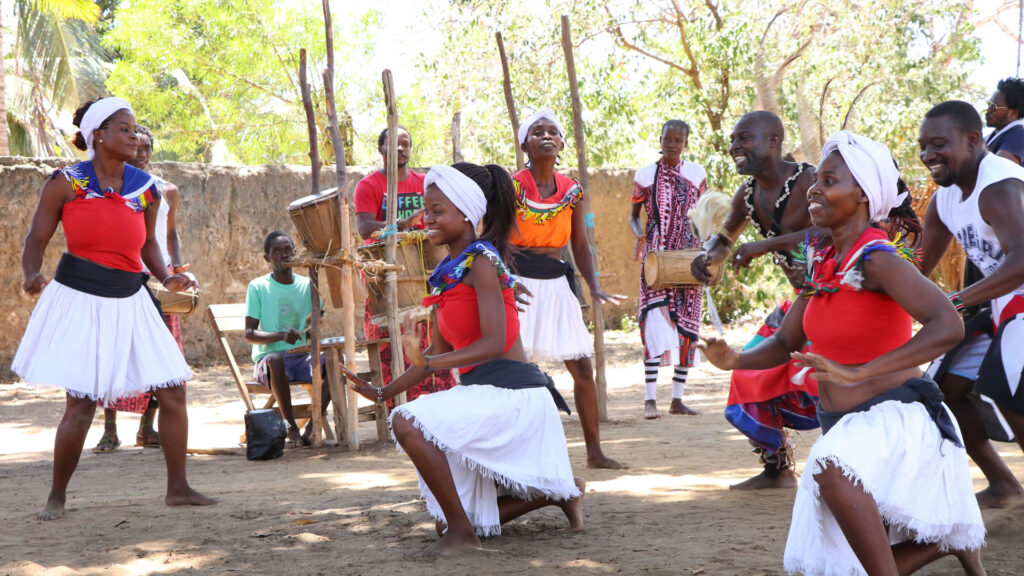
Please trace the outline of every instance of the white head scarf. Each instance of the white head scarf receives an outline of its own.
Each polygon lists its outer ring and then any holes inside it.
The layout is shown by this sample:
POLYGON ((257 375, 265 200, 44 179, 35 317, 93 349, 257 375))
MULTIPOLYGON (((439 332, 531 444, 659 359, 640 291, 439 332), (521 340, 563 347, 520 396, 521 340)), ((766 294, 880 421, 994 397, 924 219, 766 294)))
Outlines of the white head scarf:
POLYGON ((553 111, 546 107, 538 110, 526 119, 520 126, 517 134, 520 145, 524 143, 528 135, 529 129, 540 120, 547 119, 554 123, 560 133, 564 138, 565 132, 561 124, 553 111))
POLYGON ((821 159, 823 160, 834 151, 838 151, 858 184, 869 200, 869 217, 872 222, 884 221, 892 209, 901 205, 908 193, 898 194, 897 182, 899 174, 889 149, 884 145, 868 138, 844 130, 836 133, 826 142, 822 150, 821 159))
POLYGON ((98 100, 91 105, 85 113, 81 122, 80 129, 87 145, 88 156, 91 161, 95 156, 95 150, 93 144, 93 133, 105 121, 116 112, 125 108, 134 118, 134 113, 129 103, 121 98, 111 97, 98 100))
POLYGON ((445 195, 469 220, 475 228, 486 212, 487 202, 483 191, 476 182, 458 170, 448 165, 434 165, 427 174, 424 181, 424 191, 431 185, 436 185, 445 195))

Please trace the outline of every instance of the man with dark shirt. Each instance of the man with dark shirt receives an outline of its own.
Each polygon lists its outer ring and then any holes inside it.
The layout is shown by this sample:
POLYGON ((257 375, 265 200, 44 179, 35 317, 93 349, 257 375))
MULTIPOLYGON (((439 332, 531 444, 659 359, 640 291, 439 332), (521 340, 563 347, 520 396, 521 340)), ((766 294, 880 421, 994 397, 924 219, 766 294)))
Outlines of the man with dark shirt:
POLYGON ((1024 80, 1010 77, 998 82, 997 89, 989 100, 985 113, 986 125, 995 129, 986 139, 987 148, 993 153, 1008 159, 1018 164, 1024 164, 1024 122, 1021 117, 1024 113, 1024 80))

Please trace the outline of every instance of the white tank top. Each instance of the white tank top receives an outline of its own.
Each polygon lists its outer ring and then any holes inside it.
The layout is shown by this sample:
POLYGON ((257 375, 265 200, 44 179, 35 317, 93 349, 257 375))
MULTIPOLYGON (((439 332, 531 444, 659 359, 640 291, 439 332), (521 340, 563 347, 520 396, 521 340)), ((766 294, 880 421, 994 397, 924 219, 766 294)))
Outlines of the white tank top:
MULTIPOLYGON (((167 222, 169 211, 169 205, 166 199, 161 198, 158 208, 157 218, 155 223, 154 234, 166 267, 172 263, 167 245, 167 222)), ((157 177, 156 182, 158 189, 162 196, 167 182, 157 177)), ((143 269, 148 273, 148 269, 143 262, 143 269)))
MULTIPOLYGON (((990 153, 984 156, 978 168, 978 174, 975 188, 967 198, 963 198, 963 193, 957 185, 939 188, 935 193, 936 209, 941 220, 956 238, 972 263, 986 276, 992 274, 1002 263, 1004 256, 996 234, 980 214, 979 199, 983 190, 993 184, 1010 179, 1014 179, 1024 182, 1024 167, 990 153)), ((1015 295, 1024 296, 1024 284, 1012 292, 993 301, 993 318, 997 320, 1004 305, 1015 295)))

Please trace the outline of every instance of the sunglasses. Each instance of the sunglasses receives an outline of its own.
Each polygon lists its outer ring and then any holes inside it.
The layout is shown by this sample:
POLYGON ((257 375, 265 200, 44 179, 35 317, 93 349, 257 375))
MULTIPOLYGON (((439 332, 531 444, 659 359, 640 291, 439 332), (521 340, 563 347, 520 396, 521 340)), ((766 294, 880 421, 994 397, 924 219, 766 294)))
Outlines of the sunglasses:
POLYGON ((1008 107, 1006 106, 1002 106, 996 105, 993 101, 989 100, 988 102, 987 100, 987 106, 986 110, 989 111, 996 111, 1001 109, 1005 109, 1008 107))

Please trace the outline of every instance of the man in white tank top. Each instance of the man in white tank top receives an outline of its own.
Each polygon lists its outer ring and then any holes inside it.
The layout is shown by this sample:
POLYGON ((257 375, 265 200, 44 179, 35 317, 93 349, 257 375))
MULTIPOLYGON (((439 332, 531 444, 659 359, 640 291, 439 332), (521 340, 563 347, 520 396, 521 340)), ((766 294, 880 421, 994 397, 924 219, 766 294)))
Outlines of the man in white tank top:
MULTIPOLYGON (((104 409, 104 433, 97 445, 93 449, 93 453, 108 453, 117 450, 121 443, 117 435, 116 422, 117 411, 142 412, 136 438, 136 445, 144 447, 160 447, 159 433, 153 428, 158 403, 153 395, 145 394, 141 397, 122 399, 110 407, 104 409)), ((154 234, 163 256, 165 265, 174 273, 183 273, 190 267, 182 262, 179 238, 177 232, 177 210, 179 202, 179 190, 175 185, 157 177, 162 196, 155 225, 154 234)), ((129 163, 142 170, 148 171, 154 143, 153 137, 149 130, 141 125, 136 125, 136 131, 139 142, 136 158, 129 163)), ((174 315, 165 315, 164 320, 180 348, 182 348, 179 318, 174 315)))
POLYGON ((977 495, 981 507, 1005 507, 1024 497, 1024 488, 992 447, 977 405, 967 396, 972 390, 993 401, 1000 409, 996 412, 1024 449, 1024 384, 1021 377, 1024 364, 1024 167, 988 152, 981 134, 981 116, 969 103, 951 100, 935 106, 925 117, 919 133, 920 157, 939 187, 927 210, 922 241, 922 272, 927 275, 934 269, 954 237, 985 278, 949 296, 958 309, 991 301, 991 322, 986 331, 969 333, 963 344, 946 355, 947 372, 939 377, 940 386, 961 427, 967 451, 991 484, 977 495))

